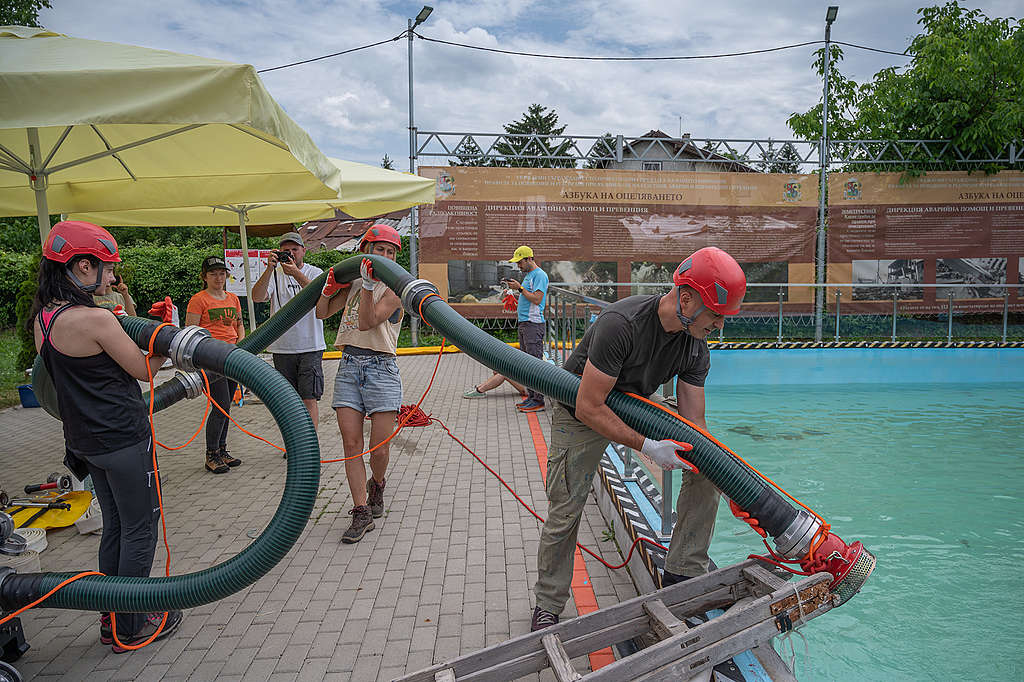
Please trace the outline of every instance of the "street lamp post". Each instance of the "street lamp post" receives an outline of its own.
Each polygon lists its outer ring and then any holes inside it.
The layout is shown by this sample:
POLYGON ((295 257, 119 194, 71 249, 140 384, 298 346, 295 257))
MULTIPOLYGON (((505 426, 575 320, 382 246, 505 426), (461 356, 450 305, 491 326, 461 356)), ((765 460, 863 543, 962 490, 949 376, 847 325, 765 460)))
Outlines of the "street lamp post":
POLYGON ((823 286, 825 277, 825 254, 826 242, 825 238, 827 175, 829 159, 828 135, 829 78, 830 56, 830 37, 831 25, 836 19, 839 6, 829 6, 826 11, 825 22, 824 63, 822 122, 822 134, 819 155, 820 166, 819 211, 816 252, 816 282, 819 286, 815 290, 815 341, 820 342, 822 338, 823 311, 825 294, 823 286))
MULTIPOLYGON (((416 151, 417 139, 414 118, 413 59, 413 47, 414 29, 425 21, 431 13, 433 8, 429 6, 424 6, 414 19, 408 19, 407 37, 408 41, 408 79, 409 95, 408 99, 409 115, 409 173, 416 174, 416 151)), ((418 277, 418 241, 417 237, 418 221, 418 214, 417 207, 413 206, 410 210, 410 270, 413 277, 418 277)), ((410 323, 411 335, 411 341, 414 346, 418 345, 418 319, 413 315, 410 323)))

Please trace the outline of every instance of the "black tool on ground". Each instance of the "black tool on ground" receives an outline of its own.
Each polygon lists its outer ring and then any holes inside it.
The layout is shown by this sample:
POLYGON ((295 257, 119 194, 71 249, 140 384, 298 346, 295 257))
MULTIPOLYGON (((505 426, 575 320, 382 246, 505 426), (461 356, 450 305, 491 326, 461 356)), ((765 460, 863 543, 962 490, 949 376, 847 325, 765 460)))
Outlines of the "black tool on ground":
POLYGON ((0 489, 0 508, 4 508, 9 506, 10 499, 6 491, 0 489))
MULTIPOLYGON (((45 510, 57 509, 66 510, 71 510, 71 504, 63 501, 57 500, 50 501, 33 498, 27 499, 23 498, 11 500, 11 508, 18 507, 19 511, 26 508, 39 508, 45 510)), ((10 513, 17 513, 15 512, 7 512, 10 513)))
POLYGON ((58 489, 62 491, 69 491, 72 487, 72 480, 70 475, 61 475, 53 472, 47 479, 47 483, 27 485, 24 488, 25 493, 29 494, 45 490, 49 490, 58 489))

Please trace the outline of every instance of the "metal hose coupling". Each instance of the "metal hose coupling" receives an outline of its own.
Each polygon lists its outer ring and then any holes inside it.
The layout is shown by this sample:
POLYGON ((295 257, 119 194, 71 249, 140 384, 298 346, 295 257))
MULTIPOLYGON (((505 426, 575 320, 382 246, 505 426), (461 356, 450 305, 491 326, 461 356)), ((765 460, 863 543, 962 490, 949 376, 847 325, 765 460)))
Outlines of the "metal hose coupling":
POLYGON ((422 279, 415 279, 408 283, 403 289, 401 295, 402 305, 409 314, 419 317, 420 313, 419 306, 423 299, 430 294, 438 294, 439 290, 432 282, 422 279))
POLYGON ((193 371, 198 369, 193 360, 195 349, 199 342, 206 338, 210 337, 210 331, 198 326, 188 326, 180 330, 171 340, 168 351, 168 355, 176 368, 188 371, 193 371))
POLYGON ((796 517, 785 531, 775 541, 777 553, 789 559, 800 560, 801 569, 810 573, 827 572, 834 577, 830 587, 836 599, 835 607, 841 605, 857 594, 875 567, 876 559, 858 540, 849 545, 837 535, 830 533, 814 552, 813 559, 809 556, 812 541, 821 528, 821 521, 804 510, 799 510, 796 517))
POLYGON ((185 392, 185 397, 190 400, 203 395, 204 382, 200 373, 195 371, 187 372, 176 370, 174 375, 171 380, 180 383, 185 392))

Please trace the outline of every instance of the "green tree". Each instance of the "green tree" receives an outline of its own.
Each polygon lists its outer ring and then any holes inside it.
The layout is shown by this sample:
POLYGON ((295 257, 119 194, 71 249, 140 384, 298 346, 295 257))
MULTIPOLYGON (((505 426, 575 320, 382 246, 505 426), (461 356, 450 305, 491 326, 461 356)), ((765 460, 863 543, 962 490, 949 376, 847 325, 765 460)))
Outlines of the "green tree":
POLYGON ((761 161, 758 165, 763 172, 768 173, 795 174, 800 172, 800 155, 789 142, 776 149, 773 141, 769 140, 767 148, 762 152, 761 161))
POLYGON ((607 131, 596 141, 589 151, 583 167, 587 169, 601 169, 608 168, 609 164, 608 157, 615 157, 616 147, 616 138, 607 131))
POLYGON ((393 170, 395 169, 393 158, 392 160, 386 152, 379 165, 384 169, 393 170))
POLYGON ((548 136, 561 136, 567 126, 558 126, 558 116, 556 112, 538 104, 531 104, 521 118, 503 126, 505 133, 512 135, 529 135, 538 137, 518 138, 504 138, 495 145, 495 152, 505 156, 521 155, 529 158, 507 158, 507 165, 517 167, 575 168, 575 159, 554 159, 545 157, 570 155, 573 145, 572 139, 567 139, 554 147, 548 136))
MULTIPOLYGON (((908 65, 881 69, 868 84, 858 85, 842 76, 837 67, 843 52, 834 46, 829 59, 830 91, 829 137, 833 139, 865 139, 888 140, 906 139, 951 140, 961 151, 975 155, 998 154, 1007 144, 1024 138, 1024 28, 1016 18, 988 18, 980 10, 966 9, 954 1, 938 6, 919 9, 922 32, 913 39, 906 53, 912 57, 908 65)), ((787 122, 796 135, 806 139, 821 139, 821 107, 820 103, 806 113, 792 115, 787 122)), ((941 154, 942 168, 958 168, 956 151, 948 150, 941 154)), ((911 148, 901 150, 904 156, 923 160, 917 170, 924 168, 925 153, 911 148)), ((819 49, 814 66, 820 75, 824 71, 824 53, 819 49)), ((984 170, 993 172, 1007 166, 991 165, 984 170)))
POLYGON ((483 151, 471 136, 465 136, 454 149, 455 156, 455 160, 449 159, 452 166, 502 166, 509 165, 503 160, 488 159, 483 156, 483 151))
POLYGON ((38 12, 44 8, 51 8, 50 0, 0 0, 0 25, 13 25, 41 27, 38 21, 38 12))

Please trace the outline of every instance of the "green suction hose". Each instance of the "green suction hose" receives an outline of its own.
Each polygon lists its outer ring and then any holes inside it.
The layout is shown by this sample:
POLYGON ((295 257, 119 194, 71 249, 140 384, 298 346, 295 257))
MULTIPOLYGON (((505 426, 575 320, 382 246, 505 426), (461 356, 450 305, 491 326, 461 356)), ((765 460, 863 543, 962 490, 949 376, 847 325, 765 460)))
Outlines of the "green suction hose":
MULTIPOLYGON (((280 561, 295 543, 309 518, 319 486, 320 458, 318 439, 309 415, 297 393, 285 379, 266 363, 244 350, 202 335, 195 335, 186 353, 196 367, 222 374, 247 386, 262 400, 280 427, 287 452, 287 476, 281 501, 267 528, 244 550, 227 561, 202 571, 166 578, 143 578, 87 576, 65 586, 41 605, 46 607, 119 612, 155 612, 193 607, 224 598, 255 582, 280 561)), ((35 600, 75 573, 12 574, 0 572, 0 610, 11 611, 35 600)), ((140 318, 122 319, 125 330, 140 347, 145 348, 157 324, 140 318)), ((158 352, 166 355, 187 331, 164 327, 158 334, 155 346, 158 352)))

